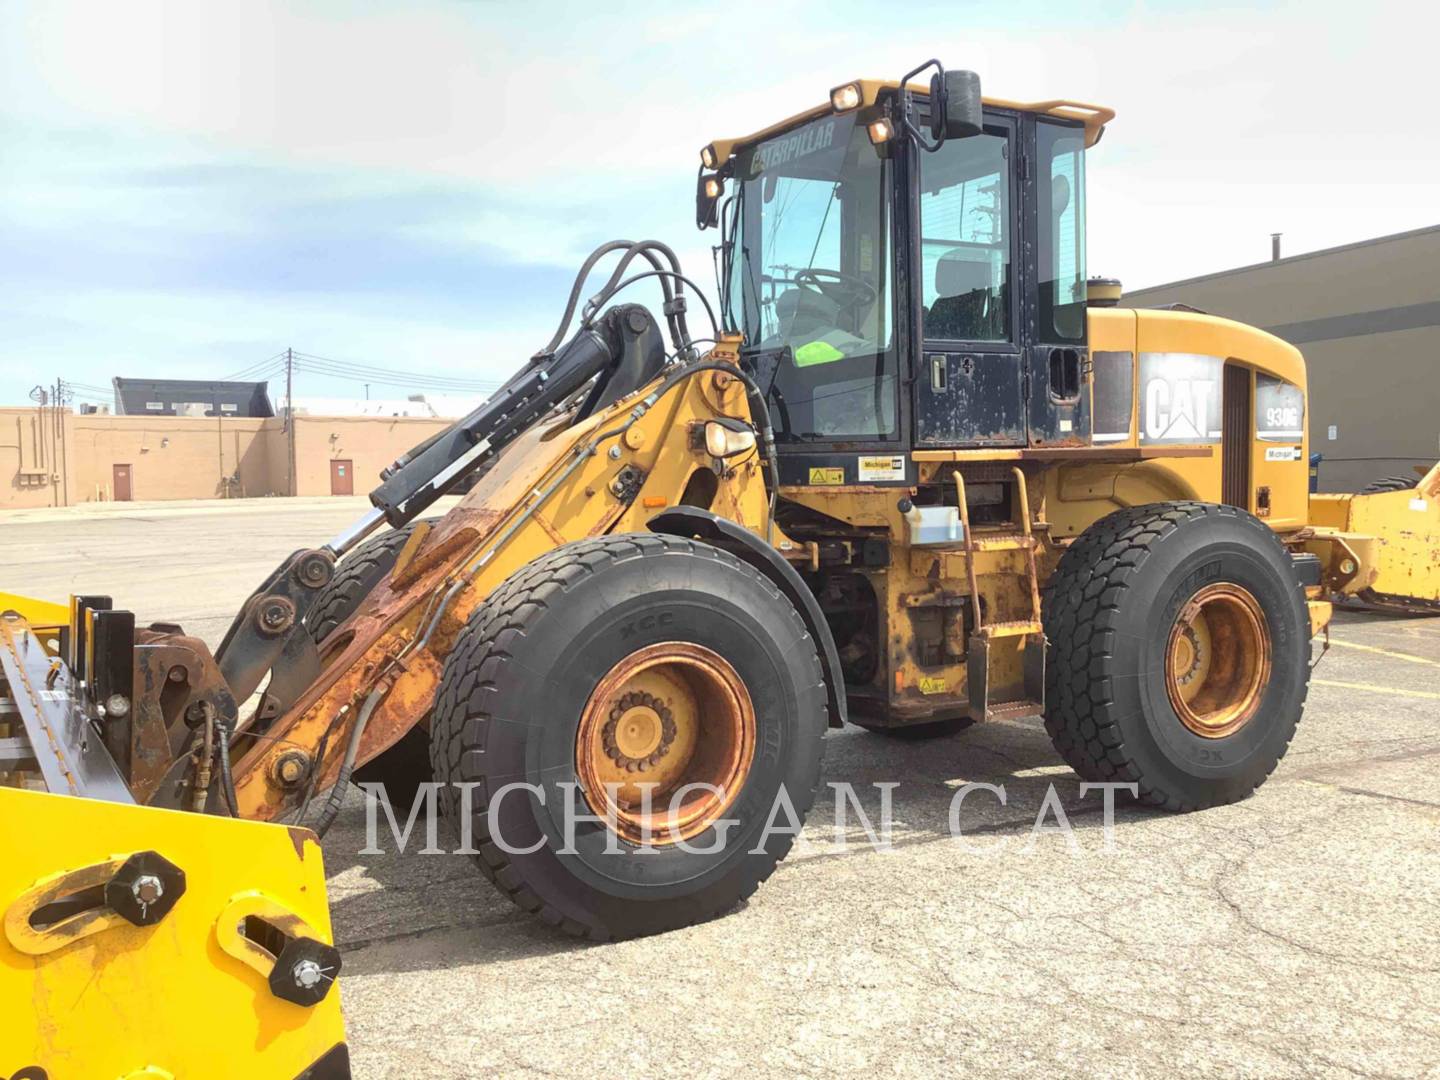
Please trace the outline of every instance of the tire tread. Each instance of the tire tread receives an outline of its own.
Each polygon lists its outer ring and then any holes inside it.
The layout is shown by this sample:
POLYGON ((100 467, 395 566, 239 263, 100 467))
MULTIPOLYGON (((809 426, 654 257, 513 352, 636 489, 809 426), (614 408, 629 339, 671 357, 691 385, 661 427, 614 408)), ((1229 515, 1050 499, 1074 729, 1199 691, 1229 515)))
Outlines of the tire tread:
MULTIPOLYGON (((791 609, 798 637, 810 641, 802 619, 771 580, 732 555, 712 545, 668 534, 615 534, 570 544, 540 556, 507 579, 476 609, 447 659, 434 706, 431 743, 432 765, 449 816, 455 821, 459 804, 451 789, 451 779, 467 779, 461 763, 468 755, 484 753, 488 731, 494 718, 491 702, 498 689, 498 670, 514 659, 506 647, 544 612, 563 605, 563 596, 607 566, 632 559, 661 557, 677 551, 716 559, 763 583, 776 601, 791 609)), ((474 790, 475 861, 486 878, 514 904, 567 934, 600 942, 618 939, 604 927, 588 925, 567 917, 534 892, 489 835, 486 784, 474 790)), ((820 776, 819 759, 795 807, 802 820, 813 803, 820 776)), ((788 851, 788 844, 779 857, 743 888, 739 901, 750 897, 788 851)), ((823 693, 816 722, 822 732, 827 724, 823 693)), ((811 641, 812 663, 819 681, 821 663, 811 641)), ((693 925, 721 912, 710 912, 684 924, 693 925)))
MULTIPOLYGON (((1132 585, 1156 543, 1183 526, 1205 518, 1232 517, 1254 527, 1259 542, 1273 545, 1289 558, 1278 538, 1263 522, 1230 506, 1195 502, 1174 502, 1135 506, 1117 511, 1096 522, 1067 548, 1044 593, 1044 624, 1049 646, 1046 669, 1045 727, 1057 751, 1084 781, 1136 783, 1140 802, 1174 811, 1198 810, 1212 804, 1190 800, 1163 788, 1144 772, 1127 747, 1110 689, 1117 618, 1132 585)), ((1253 787, 1258 787, 1283 757, 1295 732, 1292 726, 1274 762, 1253 787)), ((1300 691, 1300 712, 1308 689, 1308 677, 1300 691)), ((1295 586, 1303 599, 1303 588, 1297 580, 1295 586)))

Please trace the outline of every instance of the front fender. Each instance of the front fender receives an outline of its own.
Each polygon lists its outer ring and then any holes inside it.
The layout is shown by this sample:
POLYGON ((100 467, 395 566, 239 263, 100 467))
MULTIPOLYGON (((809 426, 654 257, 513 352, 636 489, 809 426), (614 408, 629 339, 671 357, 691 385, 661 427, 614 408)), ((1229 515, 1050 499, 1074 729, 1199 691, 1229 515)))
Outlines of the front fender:
POLYGON ((721 547, 767 576, 797 609, 816 643, 827 687, 827 707, 830 727, 842 727, 848 717, 842 670, 833 636, 814 595, 796 570, 777 550, 755 534, 731 521, 700 507, 681 506, 668 509, 647 520, 647 527, 654 532, 697 539, 721 547))

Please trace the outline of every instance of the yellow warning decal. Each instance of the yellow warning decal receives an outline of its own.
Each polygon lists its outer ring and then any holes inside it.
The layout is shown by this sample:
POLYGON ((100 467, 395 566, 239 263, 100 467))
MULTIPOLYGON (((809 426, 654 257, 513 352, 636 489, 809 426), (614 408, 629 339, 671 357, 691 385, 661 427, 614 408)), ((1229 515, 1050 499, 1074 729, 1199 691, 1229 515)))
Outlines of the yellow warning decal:
POLYGON ((809 485, 842 485, 844 481, 844 470, 840 467, 810 467, 809 472, 809 485))
POLYGON ((919 682, 919 686, 922 694, 929 695, 945 693, 947 689, 946 679, 939 677, 926 677, 922 676, 919 682))

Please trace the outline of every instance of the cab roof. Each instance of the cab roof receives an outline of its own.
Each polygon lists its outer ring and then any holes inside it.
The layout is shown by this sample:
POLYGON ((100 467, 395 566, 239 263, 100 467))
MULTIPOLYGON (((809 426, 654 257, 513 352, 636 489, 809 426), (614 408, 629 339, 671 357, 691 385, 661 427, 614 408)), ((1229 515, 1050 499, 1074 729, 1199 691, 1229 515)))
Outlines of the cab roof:
MULTIPOLYGON (((1025 103, 995 98, 983 97, 984 106, 1041 114, 1083 123, 1087 149, 1098 141, 1105 125, 1116 116, 1114 109, 1103 106, 1061 99, 1025 103)), ((723 165, 736 151, 799 124, 834 112, 828 102, 796 114, 749 135, 715 140, 707 146, 715 153, 715 168, 723 165)), ((854 85, 859 88, 861 99, 857 109, 873 106, 883 91, 899 91, 901 85, 898 80, 859 79, 841 86, 854 85)), ((907 88, 912 94, 929 98, 929 84, 909 83, 907 88)))

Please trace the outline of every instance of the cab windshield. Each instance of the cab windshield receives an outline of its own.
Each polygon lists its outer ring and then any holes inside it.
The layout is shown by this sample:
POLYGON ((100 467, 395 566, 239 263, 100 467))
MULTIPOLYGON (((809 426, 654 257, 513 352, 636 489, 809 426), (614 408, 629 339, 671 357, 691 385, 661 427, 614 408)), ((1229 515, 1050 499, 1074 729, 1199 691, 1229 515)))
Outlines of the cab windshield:
POLYGON ((852 115, 826 116, 739 152, 735 170, 738 192, 730 211, 722 285, 728 322, 744 336, 746 357, 768 393, 777 439, 782 441, 892 438, 896 429, 896 361, 892 341, 891 238, 887 193, 889 169, 852 115))

